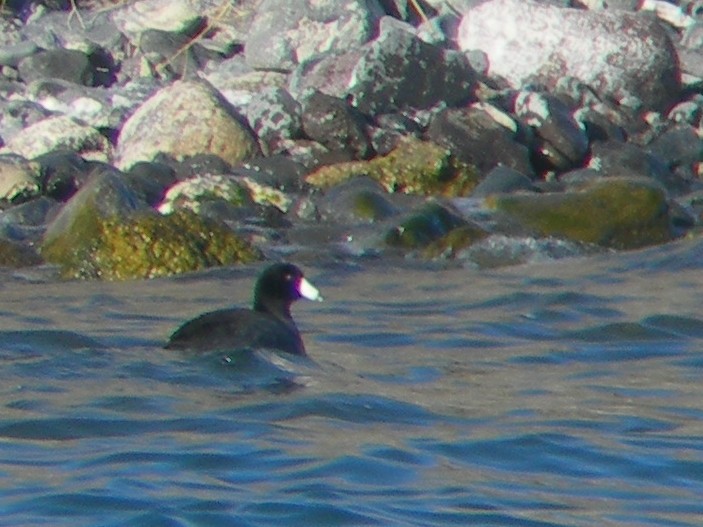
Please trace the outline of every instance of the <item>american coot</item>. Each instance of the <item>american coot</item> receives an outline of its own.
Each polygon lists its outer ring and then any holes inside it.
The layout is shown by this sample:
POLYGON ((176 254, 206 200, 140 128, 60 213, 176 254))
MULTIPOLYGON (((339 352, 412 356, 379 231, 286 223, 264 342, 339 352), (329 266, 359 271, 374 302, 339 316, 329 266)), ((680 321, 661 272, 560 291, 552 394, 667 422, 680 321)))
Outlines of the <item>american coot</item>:
POLYGON ((320 293, 310 282, 305 279, 301 270, 293 264, 279 263, 270 266, 264 270, 257 280, 254 291, 253 309, 237 308, 224 309, 206 313, 192 320, 186 322, 172 334, 166 346, 167 349, 183 349, 203 351, 222 349, 227 350, 246 348, 258 349, 262 348, 271 349, 298 355, 306 355, 304 344, 290 313, 291 304, 301 298, 322 301, 320 293))

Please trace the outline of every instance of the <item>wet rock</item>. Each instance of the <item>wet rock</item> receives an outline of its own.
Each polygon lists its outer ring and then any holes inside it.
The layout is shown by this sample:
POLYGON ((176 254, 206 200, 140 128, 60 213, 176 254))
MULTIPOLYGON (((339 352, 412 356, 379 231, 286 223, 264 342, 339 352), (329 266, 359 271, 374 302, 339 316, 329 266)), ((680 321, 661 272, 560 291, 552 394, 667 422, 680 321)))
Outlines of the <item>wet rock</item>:
MULTIPOLYGON (((109 280, 143 279, 185 273, 212 267, 252 262, 261 259, 260 253, 223 224, 197 215, 189 211, 181 210, 167 216, 146 212, 125 220, 121 218, 109 218, 100 226, 102 235, 92 254, 94 277, 109 280)), ((79 277, 83 276, 84 269, 79 268, 79 277)))
POLYGON ((15 158, 12 156, 0 156, 0 200, 11 202, 22 202, 39 195, 40 191, 39 179, 39 166, 35 163, 31 163, 24 160, 15 158))
POLYGON ((231 107, 215 90, 201 82, 178 81, 159 91, 142 105, 124 124, 120 133, 116 150, 117 166, 125 170, 138 161, 152 161, 160 154, 166 154, 177 160, 193 155, 207 153, 217 155, 230 164, 236 164, 259 154, 258 144, 250 129, 242 123, 231 107))
POLYGON ((322 93, 318 91, 314 91, 306 96, 302 102, 302 124, 303 130, 308 137, 320 143, 331 151, 348 151, 355 159, 366 159, 374 153, 366 131, 367 124, 362 114, 343 100, 322 93))
POLYGON ((49 152, 63 150, 76 152, 86 159, 92 159, 100 161, 109 161, 112 156, 112 147, 108 139, 93 127, 87 126, 70 117, 64 116, 57 116, 45 119, 25 128, 12 137, 0 151, 0 154, 7 153, 14 153, 28 159, 33 159, 49 152))
POLYGON ((587 154, 589 146, 588 138, 583 127, 574 119, 572 111, 558 98, 549 94, 523 91, 518 94, 515 104, 515 113, 524 122, 534 130, 535 140, 533 151, 545 167, 559 171, 563 171, 579 165, 587 154))
POLYGON ((607 178, 588 186, 582 190, 562 193, 495 195, 488 199, 488 203, 497 210, 507 213, 540 236, 549 236, 618 249, 632 249, 666 242, 673 238, 668 205, 665 192, 661 186, 646 178, 607 178))
POLYGON ((36 250, 29 246, 0 238, 0 267, 19 268, 28 267, 41 264, 42 260, 36 250))
POLYGON ((401 210, 392 203, 379 183, 367 177, 359 177, 336 186, 329 190, 318 202, 318 208, 324 221, 342 224, 365 223, 376 223, 398 214, 401 210))
POLYGON ((384 237, 384 242, 387 246, 408 251, 427 247, 434 243, 435 244, 428 254, 436 254, 446 251, 451 251, 452 242, 463 241, 470 237, 458 236, 454 239, 448 238, 449 234, 459 228, 466 228, 470 225, 458 213, 442 203, 436 202, 430 202, 413 211, 398 224, 390 229, 384 237))
POLYGON ((377 21, 383 13, 376 1, 344 0, 320 0, 313 2, 306 0, 264 0, 259 6, 250 27, 245 49, 247 63, 252 67, 258 69, 289 70, 308 59, 321 54, 357 47, 371 38, 377 21))
POLYGON ((188 211, 180 211, 168 216, 162 216, 151 211, 119 177, 113 174, 101 174, 90 180, 63 208, 48 228, 41 246, 41 253, 46 261, 59 265, 63 277, 116 279, 147 278, 201 269, 208 266, 250 261, 258 257, 258 253, 222 224, 201 218, 188 211))
POLYGON ((512 192, 526 191, 531 192, 537 190, 531 179, 525 175, 509 167, 503 166, 497 166, 489 172, 471 193, 471 197, 486 197, 495 194, 514 193, 512 192))
POLYGON ((678 62, 675 50, 667 34, 657 21, 649 17, 615 10, 589 11, 557 7, 520 0, 489 0, 476 5, 465 14, 460 25, 458 39, 459 47, 464 50, 482 49, 490 59, 490 76, 504 79, 515 89, 531 81, 553 90, 559 79, 568 75, 576 78, 593 88, 598 94, 631 106, 636 98, 647 108, 664 108, 674 100, 680 89, 678 62))
POLYGON ((422 257, 429 259, 455 259, 461 256, 464 251, 485 239, 489 236, 489 232, 474 223, 467 222, 467 224, 450 230, 447 234, 432 242, 423 249, 421 253, 422 257))
POLYGON ((306 177, 306 182, 317 187, 328 188, 359 176, 367 176, 379 182, 387 192, 401 192, 411 194, 461 196, 469 194, 478 183, 478 174, 474 168, 459 161, 448 150, 433 143, 410 138, 401 142, 395 149, 385 156, 366 161, 345 162, 319 168, 306 177))
POLYGON ((500 164, 526 174, 533 173, 528 148, 516 141, 517 124, 510 117, 491 105, 481 103, 465 108, 452 108, 439 112, 431 121, 427 134, 432 141, 447 148, 463 162, 476 166, 480 173, 484 174, 500 164))

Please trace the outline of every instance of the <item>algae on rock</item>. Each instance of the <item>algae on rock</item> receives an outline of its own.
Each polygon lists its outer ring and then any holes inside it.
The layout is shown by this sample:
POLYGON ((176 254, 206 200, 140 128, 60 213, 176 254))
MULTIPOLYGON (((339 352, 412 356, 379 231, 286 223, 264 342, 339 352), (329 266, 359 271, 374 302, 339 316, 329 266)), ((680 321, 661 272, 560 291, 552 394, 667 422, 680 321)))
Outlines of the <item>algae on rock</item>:
POLYGON ((449 207, 437 202, 431 201, 410 214, 398 225, 387 232, 384 241, 387 246, 406 251, 420 250, 419 255, 427 259, 454 257, 463 249, 488 236, 488 232, 474 223, 465 219, 449 207))
POLYGON ((66 237, 55 239, 43 248, 43 254, 46 259, 61 266, 63 276, 69 278, 97 278, 109 280, 119 280, 149 278, 172 275, 217 266, 250 262, 262 258, 258 251, 222 224, 196 215, 190 211, 180 210, 165 216, 152 212, 142 212, 130 218, 114 217, 104 218, 92 217, 90 229, 75 237, 69 232, 66 237))
POLYGON ((138 278, 148 278, 178 274, 210 267, 251 262, 262 258, 258 251, 224 225, 212 220, 198 216, 190 211, 181 210, 167 216, 151 213, 142 214, 125 221, 121 219, 108 219, 103 224, 103 235, 94 252, 94 261, 100 277, 104 279, 115 280, 138 278))
POLYGON ((456 159, 450 151, 434 143, 412 138, 404 138, 390 154, 367 161, 358 161, 344 162, 321 167, 306 177, 308 183, 317 187, 328 188, 359 176, 367 176, 377 181, 389 192, 401 192, 411 194, 455 196, 467 196, 479 182, 479 175, 474 167, 463 163, 456 159))
POLYGON ((548 194, 526 194, 494 195, 487 200, 489 205, 512 216, 518 221, 541 236, 551 236, 618 249, 633 249, 662 243, 673 239, 670 214, 665 192, 657 183, 645 178, 622 178, 614 177, 601 180, 580 191, 548 194))

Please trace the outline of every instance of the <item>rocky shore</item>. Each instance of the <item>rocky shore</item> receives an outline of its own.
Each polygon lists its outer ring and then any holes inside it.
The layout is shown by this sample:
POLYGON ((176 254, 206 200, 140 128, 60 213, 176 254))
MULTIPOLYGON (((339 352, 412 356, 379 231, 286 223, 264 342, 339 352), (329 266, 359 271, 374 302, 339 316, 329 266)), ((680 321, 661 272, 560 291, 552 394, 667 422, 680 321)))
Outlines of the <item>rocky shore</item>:
POLYGON ((210 267, 277 258, 324 261, 405 258, 487 267, 663 244, 683 236, 697 236, 702 217, 703 9, 698 1, 619 0, 266 0, 18 1, 4 1, 0 21, 0 265, 18 268, 44 265, 66 278, 129 279, 171 275, 210 267))

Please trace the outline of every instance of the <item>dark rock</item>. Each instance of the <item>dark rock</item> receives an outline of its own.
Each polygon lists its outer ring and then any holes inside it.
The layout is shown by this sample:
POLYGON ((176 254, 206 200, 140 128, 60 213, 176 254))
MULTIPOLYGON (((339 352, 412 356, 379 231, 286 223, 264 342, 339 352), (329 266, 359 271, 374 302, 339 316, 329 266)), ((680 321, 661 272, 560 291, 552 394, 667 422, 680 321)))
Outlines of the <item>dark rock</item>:
POLYGON ((597 170, 605 177, 648 177, 659 182, 667 189, 673 191, 684 191, 688 184, 679 178, 668 168, 663 160, 640 147, 631 143, 624 143, 612 141, 594 143, 591 148, 591 158, 588 166, 597 170))
POLYGON ((176 179, 183 180, 190 178, 197 175, 214 174, 225 174, 231 172, 232 166, 220 157, 216 155, 203 153, 185 157, 179 162, 171 161, 167 163, 174 169, 176 179))
POLYGON ((691 168, 703 160, 703 140, 700 135, 698 129, 691 126, 682 124, 674 127, 668 130, 659 136, 647 146, 647 150, 656 156, 665 161, 670 168, 674 168, 682 166, 691 168))
POLYGON ((51 198, 42 196, 18 205, 13 206, 0 213, 1 223, 22 225, 20 226, 40 227, 44 226, 58 211, 61 205, 51 198))
POLYGON ((473 197, 484 197, 495 194, 509 193, 523 191, 535 191, 536 189, 531 179, 525 175, 509 167, 500 165, 492 169, 477 186, 470 195, 473 197))
POLYGON ((444 237, 456 228, 466 226, 467 222, 456 212, 449 207, 437 202, 429 202, 417 210, 413 211, 398 224, 390 229, 384 237, 384 243, 390 247, 401 249, 405 251, 423 248, 444 237))
POLYGON ((373 154, 373 149, 367 136, 365 118, 345 101, 316 91, 306 95, 302 102, 302 122, 303 130, 308 137, 320 143, 332 151, 339 150, 349 152, 355 159, 367 159, 373 154))
POLYGON ((55 49, 40 51, 21 60, 18 65, 20 76, 26 83, 43 79, 60 79, 80 85, 94 86, 94 71, 88 56, 79 50, 55 49))
POLYGON ((195 76, 200 67, 193 52, 191 44, 192 37, 190 35, 149 29, 143 32, 139 41, 140 50, 152 66, 156 74, 168 78, 189 78, 195 76))
POLYGON ((537 164, 549 169, 563 171, 576 166, 580 164, 588 151, 589 143, 585 132, 572 116, 572 111, 558 98, 548 94, 523 91, 518 94, 515 105, 515 114, 535 131, 535 143, 532 149, 533 156, 539 160, 537 164))
POLYGON ((0 267, 19 268, 27 267, 42 264, 42 259, 33 247, 3 239, 0 239, 0 267))
POLYGON ((318 202, 318 208, 324 221, 333 222, 341 224, 374 223, 387 219, 399 213, 399 209, 393 204, 384 190, 377 182, 365 177, 359 177, 332 188, 322 196, 318 202))
POLYGON ((437 114, 428 128, 427 135, 434 142, 447 148, 461 161, 476 166, 480 173, 485 174, 498 165, 503 165, 525 174, 532 174, 533 170, 529 159, 529 153, 526 147, 515 140, 515 132, 496 120, 486 105, 475 105, 464 109, 447 109, 437 114))
POLYGON ((68 151, 55 151, 41 155, 34 160, 41 165, 41 186, 43 194, 57 201, 66 201, 91 177, 91 165, 76 153, 68 151))
POLYGON ((139 162, 132 166, 128 172, 124 175, 124 180, 135 192, 138 196, 150 206, 155 207, 163 200, 167 190, 172 185, 178 180, 172 167, 164 163, 152 162, 139 162))
POLYGON ((425 109, 433 107, 441 103, 451 107, 466 103, 473 98, 472 91, 475 75, 466 58, 462 53, 427 44, 388 18, 384 18, 377 38, 364 48, 364 53, 356 64, 351 76, 348 92, 355 106, 368 115, 391 112, 400 109, 414 108, 425 109))

